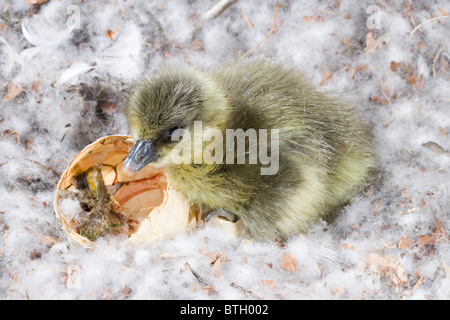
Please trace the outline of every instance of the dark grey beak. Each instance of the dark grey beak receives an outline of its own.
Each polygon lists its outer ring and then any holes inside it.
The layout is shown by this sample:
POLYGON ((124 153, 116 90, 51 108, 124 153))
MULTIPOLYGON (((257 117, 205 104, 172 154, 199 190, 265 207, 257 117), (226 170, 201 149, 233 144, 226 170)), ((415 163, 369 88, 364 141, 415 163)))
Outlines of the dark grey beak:
POLYGON ((139 140, 137 142, 123 162, 123 171, 128 174, 132 174, 137 172, 147 165, 158 158, 155 146, 152 142, 139 140))

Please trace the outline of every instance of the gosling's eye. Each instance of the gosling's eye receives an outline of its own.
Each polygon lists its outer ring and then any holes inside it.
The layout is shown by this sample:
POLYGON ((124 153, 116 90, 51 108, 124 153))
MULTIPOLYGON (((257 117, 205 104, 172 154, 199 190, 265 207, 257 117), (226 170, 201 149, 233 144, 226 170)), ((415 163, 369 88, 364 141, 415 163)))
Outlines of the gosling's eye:
POLYGON ((175 127, 171 127, 168 131, 167 129, 166 138, 169 139, 173 136, 171 135, 177 130, 182 128, 179 126, 173 126, 175 127))

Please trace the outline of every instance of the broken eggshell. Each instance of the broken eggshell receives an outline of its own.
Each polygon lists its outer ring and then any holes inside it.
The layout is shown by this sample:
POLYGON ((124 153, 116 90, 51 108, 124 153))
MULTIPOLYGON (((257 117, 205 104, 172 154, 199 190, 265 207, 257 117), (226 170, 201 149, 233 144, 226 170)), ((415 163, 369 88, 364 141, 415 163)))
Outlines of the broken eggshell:
MULTIPOLYGON (((196 227, 199 216, 198 209, 192 206, 171 187, 164 170, 148 166, 133 175, 127 175, 122 170, 122 163, 135 143, 130 136, 115 135, 101 138, 84 148, 72 161, 61 177, 57 187, 54 200, 54 207, 57 218, 61 223, 65 232, 74 240, 85 247, 92 247, 95 240, 81 234, 73 213, 65 212, 61 202, 70 195, 80 195, 80 184, 77 178, 95 170, 101 175, 108 203, 108 207, 123 221, 129 222, 134 227, 126 228, 117 228, 126 238, 125 243, 153 242, 173 235, 179 232, 191 230, 196 227)), ((91 189, 95 191, 96 186, 88 180, 91 189)), ((88 216, 90 213, 82 212, 81 205, 79 211, 88 216)))

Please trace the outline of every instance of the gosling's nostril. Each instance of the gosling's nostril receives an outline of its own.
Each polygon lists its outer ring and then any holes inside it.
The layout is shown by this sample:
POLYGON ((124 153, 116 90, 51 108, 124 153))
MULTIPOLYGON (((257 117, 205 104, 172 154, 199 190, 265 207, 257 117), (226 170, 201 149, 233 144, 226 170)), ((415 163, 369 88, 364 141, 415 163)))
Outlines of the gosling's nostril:
POLYGON ((131 150, 126 158, 123 163, 123 167, 125 171, 131 172, 135 173, 140 170, 146 165, 158 158, 158 156, 155 152, 153 144, 151 142, 138 140, 131 150))

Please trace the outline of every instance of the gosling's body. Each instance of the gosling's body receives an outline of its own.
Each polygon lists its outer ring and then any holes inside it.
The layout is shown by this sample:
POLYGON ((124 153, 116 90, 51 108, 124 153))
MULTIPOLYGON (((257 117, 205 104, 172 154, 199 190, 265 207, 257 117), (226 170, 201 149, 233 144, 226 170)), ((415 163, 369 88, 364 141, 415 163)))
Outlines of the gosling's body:
POLYGON ((327 217, 348 201, 350 197, 363 187, 374 164, 370 131, 353 105, 333 95, 320 92, 307 82, 298 71, 281 65, 262 61, 252 61, 231 65, 226 65, 210 71, 176 68, 163 71, 142 85, 130 98, 128 106, 128 115, 132 132, 138 140, 152 141, 159 159, 152 161, 151 165, 166 167, 172 186, 193 203, 211 210, 221 209, 234 213, 239 218, 245 235, 256 240, 265 241, 277 238, 286 239, 301 232, 306 231, 311 222, 327 217), (260 164, 190 164, 173 164, 168 156, 174 145, 163 135, 170 127, 177 126, 191 130, 195 120, 202 120, 203 127, 220 129, 225 135, 225 129, 279 129, 279 171, 273 175, 261 175, 260 164))

